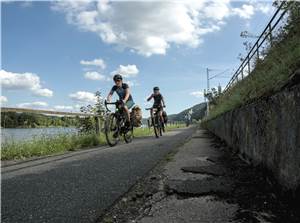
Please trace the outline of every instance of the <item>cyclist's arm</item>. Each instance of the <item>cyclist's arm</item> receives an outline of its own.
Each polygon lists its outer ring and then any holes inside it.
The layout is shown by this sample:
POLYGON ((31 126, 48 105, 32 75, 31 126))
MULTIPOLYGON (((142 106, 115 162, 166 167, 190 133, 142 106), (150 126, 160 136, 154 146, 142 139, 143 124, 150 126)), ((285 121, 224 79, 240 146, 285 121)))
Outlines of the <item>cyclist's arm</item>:
POLYGON ((162 106, 165 107, 165 102, 163 96, 162 99, 162 106))
POLYGON ((147 101, 149 101, 153 98, 153 94, 151 94, 151 96, 147 98, 147 101))
POLYGON ((111 102, 112 96, 114 92, 113 87, 112 89, 109 93, 107 97, 107 101, 110 102, 111 102))

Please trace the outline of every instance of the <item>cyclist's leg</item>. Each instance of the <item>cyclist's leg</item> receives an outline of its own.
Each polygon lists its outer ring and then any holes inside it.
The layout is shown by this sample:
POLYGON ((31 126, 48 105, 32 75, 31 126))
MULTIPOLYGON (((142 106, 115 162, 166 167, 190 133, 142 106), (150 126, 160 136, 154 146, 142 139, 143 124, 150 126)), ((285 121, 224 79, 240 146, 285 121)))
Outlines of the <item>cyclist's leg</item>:
POLYGON ((125 105, 124 108, 126 119, 127 122, 130 122, 130 115, 128 107, 125 105))
POLYGON ((125 110, 127 124, 130 124, 130 113, 129 109, 133 107, 134 103, 133 101, 127 101, 124 106, 124 112, 125 110))
POLYGON ((163 108, 160 108, 159 111, 160 121, 161 119, 162 124, 164 124, 163 113, 163 108))

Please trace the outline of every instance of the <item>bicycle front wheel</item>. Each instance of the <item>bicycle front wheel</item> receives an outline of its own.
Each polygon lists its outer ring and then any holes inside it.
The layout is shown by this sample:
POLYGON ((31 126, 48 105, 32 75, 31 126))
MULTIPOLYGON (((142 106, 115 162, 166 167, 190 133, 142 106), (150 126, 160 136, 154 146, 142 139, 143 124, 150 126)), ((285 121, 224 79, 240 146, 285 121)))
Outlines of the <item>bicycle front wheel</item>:
POLYGON ((109 115, 105 121, 105 134, 107 143, 111 146, 115 146, 118 143, 120 135, 118 124, 118 120, 115 114, 113 113, 109 115))
POLYGON ((156 138, 159 138, 159 134, 158 123, 156 118, 152 118, 152 122, 154 131, 156 138))
POLYGON ((160 136, 162 136, 162 123, 159 116, 157 116, 157 123, 160 136))

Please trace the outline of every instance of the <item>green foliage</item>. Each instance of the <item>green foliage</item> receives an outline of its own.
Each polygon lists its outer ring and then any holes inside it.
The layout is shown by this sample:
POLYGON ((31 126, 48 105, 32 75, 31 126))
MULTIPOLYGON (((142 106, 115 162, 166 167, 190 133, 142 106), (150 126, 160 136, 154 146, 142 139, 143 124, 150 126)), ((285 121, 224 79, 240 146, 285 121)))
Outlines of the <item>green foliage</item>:
POLYGON ((66 117, 48 116, 40 114, 31 113, 27 113, 5 112, 1 112, 1 127, 10 128, 31 128, 44 127, 63 126, 65 127, 76 126, 78 122, 78 117, 66 117))
POLYGON ((1 146, 1 160, 20 159, 37 156, 43 156, 53 154, 57 154, 62 153, 68 151, 73 151, 78 149, 87 148, 91 147, 105 144, 105 140, 103 135, 89 134, 80 134, 76 135, 60 135, 53 137, 42 137, 36 138, 30 141, 18 142, 12 142, 6 143, 1 146))
POLYGON ((89 105, 81 107, 80 110, 81 112, 89 114, 93 114, 96 116, 92 116, 80 118, 78 123, 77 127, 80 133, 90 133, 88 134, 95 133, 96 131, 97 121, 103 121, 104 119, 104 114, 105 112, 103 98, 102 100, 101 93, 98 91, 95 93, 96 101, 95 105, 89 105))
POLYGON ((204 94, 205 98, 206 97, 210 104, 216 105, 215 104, 217 103, 216 100, 220 95, 221 97, 222 92, 221 94, 221 86, 219 86, 218 89, 214 88, 210 88, 212 89, 207 93, 204 94))
POLYGON ((286 24, 281 28, 277 36, 273 40, 273 44, 266 50, 264 59, 256 60, 255 67, 251 74, 237 84, 233 86, 230 90, 216 98, 216 105, 210 105, 210 114, 208 119, 212 119, 223 113, 231 110, 248 103, 258 98, 265 96, 270 95, 279 90, 286 84, 290 77, 296 70, 300 68, 300 29, 299 2, 294 2, 292 8, 291 6, 289 17, 286 24))

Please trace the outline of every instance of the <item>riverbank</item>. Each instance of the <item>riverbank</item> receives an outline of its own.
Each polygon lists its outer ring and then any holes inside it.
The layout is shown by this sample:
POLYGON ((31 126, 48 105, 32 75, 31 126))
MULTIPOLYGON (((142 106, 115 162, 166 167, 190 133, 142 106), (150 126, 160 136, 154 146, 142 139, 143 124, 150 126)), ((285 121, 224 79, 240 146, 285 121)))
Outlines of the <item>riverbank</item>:
MULTIPOLYGON (((69 151, 73 151, 81 149, 91 148, 91 147, 107 145, 104 134, 97 135, 95 134, 69 135, 63 134, 57 136, 51 137, 45 137, 35 138, 31 140, 27 141, 20 142, 12 141, 1 145, 1 160, 23 159, 33 157, 37 157, 55 154, 63 153, 69 151)), ((134 130, 134 137, 142 137, 154 135, 153 129, 143 128, 139 128, 134 130)), ((182 124, 178 124, 176 125, 171 125, 167 127, 167 131, 185 126, 182 124)))

